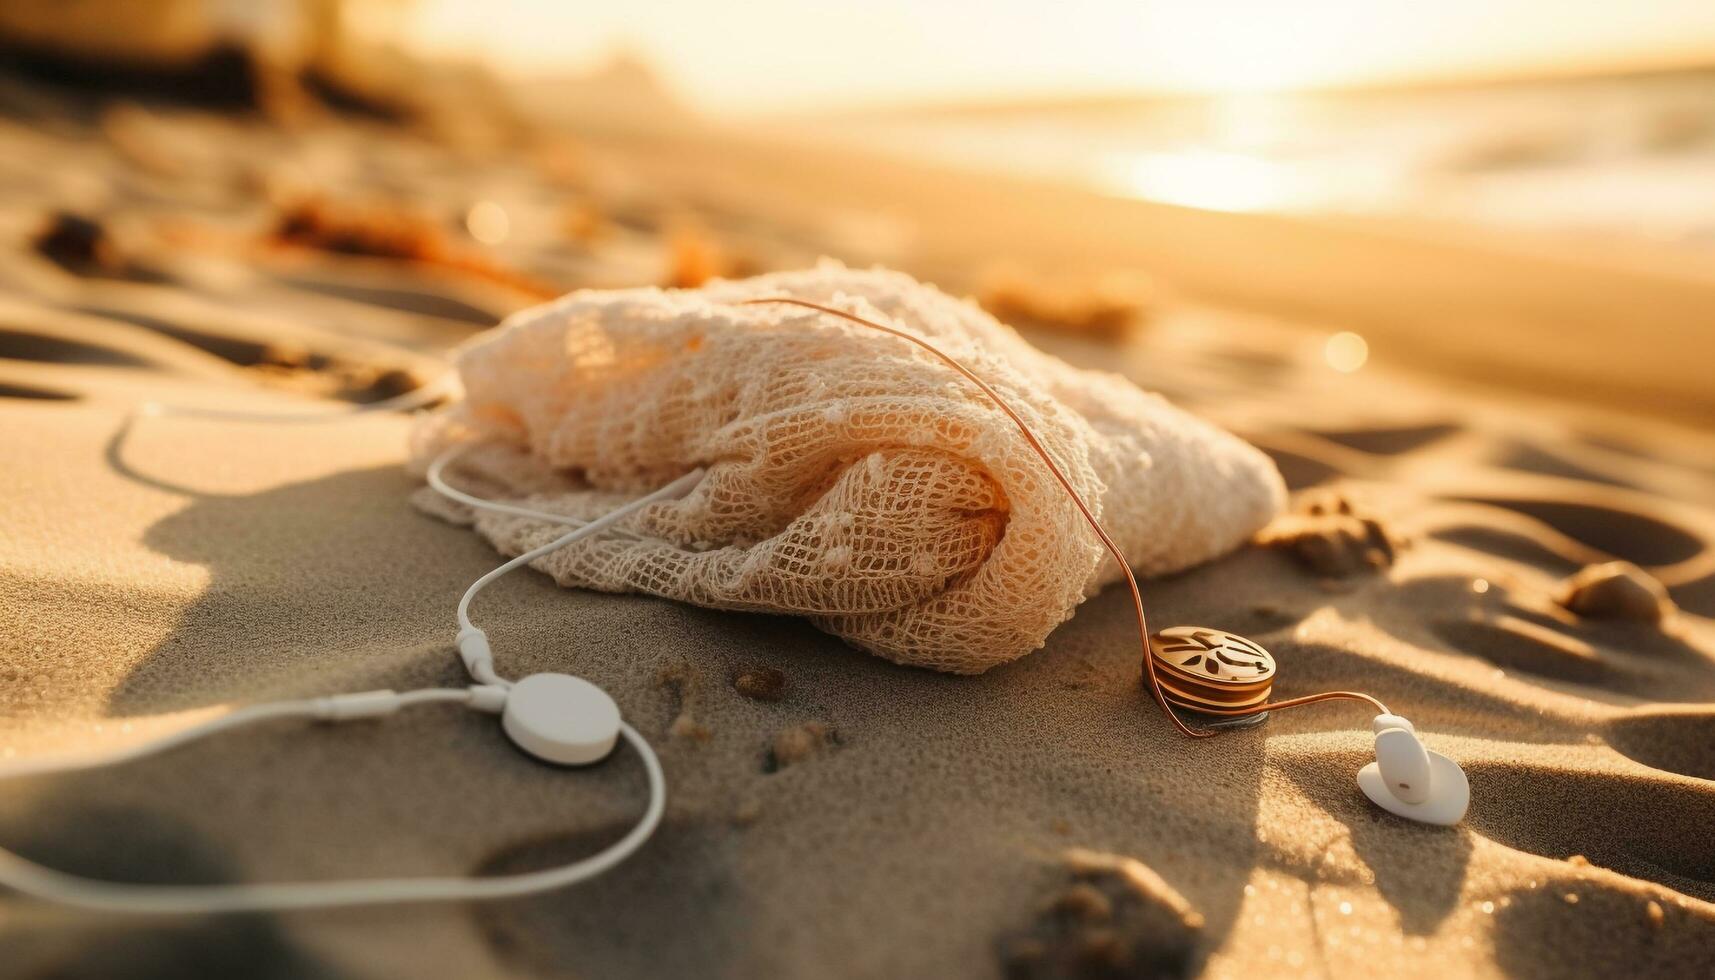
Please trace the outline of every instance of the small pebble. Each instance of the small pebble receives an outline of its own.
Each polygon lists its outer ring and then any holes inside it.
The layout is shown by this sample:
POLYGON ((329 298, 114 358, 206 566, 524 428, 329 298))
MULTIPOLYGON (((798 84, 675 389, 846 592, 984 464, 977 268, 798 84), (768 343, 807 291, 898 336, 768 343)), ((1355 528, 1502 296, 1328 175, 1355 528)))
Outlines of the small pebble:
POLYGON ((838 737, 832 727, 822 722, 812 721, 780 731, 772 738, 765 770, 774 771, 803 762, 820 754, 827 748, 838 744, 838 737))
POLYGON ((708 741, 713 733, 695 718, 694 710, 697 694, 696 676, 687 662, 677 662, 662 669, 657 676, 657 685, 668 692, 675 703, 675 716, 668 728, 669 735, 678 738, 687 738, 697 741, 708 741))
POLYGON ((749 799, 740 803, 733 812, 731 819, 733 824, 741 827, 751 825, 759 819, 763 808, 759 800, 749 799))
POLYGON ((1651 575, 1629 562, 1616 561, 1586 567, 1562 583, 1559 592, 1559 601, 1566 608, 1585 617, 1649 623, 1659 623, 1670 616, 1675 608, 1664 586, 1651 575))
POLYGON ((78 214, 63 211, 52 214, 33 242, 38 253, 70 271, 82 273, 92 272, 114 274, 123 271, 125 263, 106 227, 98 221, 78 214))
POLYGON ((783 671, 770 667, 752 667, 741 670, 733 679, 732 684, 735 691, 746 698, 769 702, 778 702, 784 698, 787 685, 787 677, 783 671))
POLYGON ((712 732, 707 726, 698 721, 687 711, 682 711, 674 720, 669 727, 669 734, 676 738, 687 738, 695 741, 706 742, 712 737, 712 732))

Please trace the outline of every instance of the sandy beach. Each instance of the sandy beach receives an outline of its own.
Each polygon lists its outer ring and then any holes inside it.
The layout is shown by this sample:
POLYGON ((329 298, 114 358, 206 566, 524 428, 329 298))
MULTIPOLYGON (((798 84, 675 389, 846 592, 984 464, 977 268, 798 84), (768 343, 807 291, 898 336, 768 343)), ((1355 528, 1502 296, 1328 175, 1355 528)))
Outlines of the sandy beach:
MULTIPOLYGON (((1715 496, 1707 328, 1715 287, 1710 269, 1619 254, 1606 266, 1523 248, 1502 254, 1377 228, 1205 213, 962 175, 719 131, 521 139, 497 155, 476 139, 326 113, 294 124, 129 103, 97 110, 47 88, 16 87, 0 121, 0 755, 9 760, 140 739, 230 704, 371 688, 460 685, 452 604, 499 556, 478 536, 413 509, 405 414, 379 413, 333 424, 275 425, 135 415, 143 401, 254 410, 339 409, 436 378, 452 348, 511 313, 570 288, 669 285, 811 265, 821 255, 900 268, 956 294, 980 294, 994 267, 1011 262, 1047 277, 1126 272, 1160 285, 1115 339, 1024 324, 1028 340, 1074 364, 1114 370, 1265 449, 1294 491, 1292 513, 1232 556, 1143 586, 1152 619, 1245 632, 1279 659, 1281 696, 1340 687, 1379 695, 1469 773, 1473 802, 1462 826, 1436 829, 1389 818, 1362 798, 1351 775, 1374 754, 1365 710, 1338 703, 1276 714, 1262 726, 1193 744, 1174 733, 1142 688, 1129 598, 1113 587, 1086 602, 1040 651, 973 678, 895 666, 794 619, 562 589, 535 572, 512 575, 480 600, 506 672, 568 671, 600 683, 661 754, 671 787, 666 823, 637 857, 592 884, 511 902, 151 921, 86 915, 0 895, 0 976, 1427 976, 1708 975, 1715 955, 1715 496), (1330 369, 1324 342, 1338 329, 1364 333, 1374 356, 1353 374, 1330 369), (1570 577, 1615 560, 1636 566, 1576 591, 1570 577)), ((557 771, 520 755, 483 716, 425 707, 371 724, 261 726, 110 771, 27 779, 0 792, 0 842, 38 861, 101 878, 178 883, 516 871, 571 859, 618 836, 644 804, 642 769, 624 752, 586 771, 557 771)))

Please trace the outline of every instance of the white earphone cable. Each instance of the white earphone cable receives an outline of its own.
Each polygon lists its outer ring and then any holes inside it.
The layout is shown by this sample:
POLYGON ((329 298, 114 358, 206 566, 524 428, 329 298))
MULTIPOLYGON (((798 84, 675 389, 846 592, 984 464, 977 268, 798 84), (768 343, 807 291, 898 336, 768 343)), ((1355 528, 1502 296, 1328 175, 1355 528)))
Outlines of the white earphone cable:
MULTIPOLYGON (((620 840, 588 858, 547 870, 483 878, 455 877, 389 878, 347 881, 194 886, 138 885, 95 880, 56 871, 0 847, 0 885, 37 898, 97 911, 157 914, 189 914, 342 907, 358 905, 515 897, 571 885, 593 878, 625 860, 651 836, 664 814, 666 787, 661 763, 645 738, 622 720, 618 730, 643 760, 650 797, 641 820, 620 840)), ((555 550, 608 529, 649 504, 686 495, 700 482, 705 472, 699 468, 657 490, 500 565, 471 584, 457 606, 459 654, 478 685, 467 689, 380 690, 247 706, 144 743, 109 752, 25 762, 0 769, 0 779, 88 769, 138 760, 220 732, 264 721, 292 718, 338 721, 381 716, 410 705, 439 702, 460 703, 479 711, 500 712, 511 684, 495 672, 486 635, 469 620, 469 607, 476 594, 501 576, 555 550)), ((472 506, 506 507, 469 496, 472 506)))
POLYGON ((566 546, 604 531, 647 506, 662 501, 681 497, 700 482, 705 471, 700 467, 645 496, 641 497, 602 516, 589 521, 546 544, 516 556, 477 579, 462 596, 457 608, 457 617, 461 630, 475 629, 468 615, 469 606, 477 593, 495 580, 515 569, 566 546))
POLYGON ((429 702, 469 703, 473 698, 471 689, 423 689, 400 694, 390 691, 378 691, 248 705, 182 728, 156 739, 107 751, 26 760, 0 768, 0 779, 92 769, 136 761, 221 732, 265 721, 292 718, 323 720, 345 720, 388 713, 400 707, 429 702), (386 702, 388 697, 397 700, 389 706, 386 702))
MULTIPOLYGON (((470 603, 481 590, 502 576, 554 551, 608 529, 648 505, 684 496, 698 485, 706 472, 701 468, 697 468, 653 492, 586 523, 546 544, 516 556, 477 579, 466 591, 458 603, 457 616, 460 631, 457 639, 460 655, 473 678, 482 684, 510 686, 510 682, 498 676, 494 671, 490 649, 485 633, 474 625, 469 616, 470 603)), ((485 501, 481 505, 497 506, 485 501)))
POLYGON ((270 412, 209 408, 147 401, 139 407, 139 414, 157 417, 174 416, 218 420, 269 423, 318 423, 348 420, 355 416, 376 412, 408 410, 427 406, 443 396, 453 394, 458 388, 456 371, 449 370, 430 381, 408 392, 382 400, 340 408, 330 411, 292 411, 270 412))
MULTIPOLYGON (((576 527, 582 527, 588 521, 566 515, 480 498, 453 487, 444 478, 445 469, 477 443, 466 443, 453 446, 440 454, 430 463, 425 474, 427 484, 443 496, 474 508, 576 527)), ((640 537, 636 533, 623 528, 613 528, 611 533, 617 536, 640 537)))
MULTIPOLYGON (((641 735, 622 721, 621 733, 643 760, 649 786, 649 802, 642 818, 623 838, 594 855, 569 864, 540 871, 483 878, 455 877, 390 878, 346 881, 223 885, 137 885, 93 880, 47 868, 0 848, 0 884, 34 897, 95 911, 156 914, 194 914, 268 911, 453 900, 486 900, 526 895, 579 883, 594 877, 622 862, 639 848, 656 829, 665 810, 665 778, 658 758, 641 735)), ((257 713, 233 723, 198 731, 198 736, 270 717, 289 716, 257 713)), ((219 720, 225 721, 241 713, 235 712, 219 720)))

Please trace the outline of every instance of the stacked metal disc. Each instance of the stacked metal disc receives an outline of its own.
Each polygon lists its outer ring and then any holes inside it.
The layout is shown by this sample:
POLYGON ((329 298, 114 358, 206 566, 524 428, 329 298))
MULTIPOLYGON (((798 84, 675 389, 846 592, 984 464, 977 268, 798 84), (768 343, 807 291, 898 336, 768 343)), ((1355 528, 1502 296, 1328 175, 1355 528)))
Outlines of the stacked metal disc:
POLYGON ((1268 701, 1277 667, 1271 655, 1258 644, 1242 636, 1204 627, 1171 627, 1150 636, 1150 652, 1164 697, 1177 706, 1215 715, 1234 714, 1268 701))

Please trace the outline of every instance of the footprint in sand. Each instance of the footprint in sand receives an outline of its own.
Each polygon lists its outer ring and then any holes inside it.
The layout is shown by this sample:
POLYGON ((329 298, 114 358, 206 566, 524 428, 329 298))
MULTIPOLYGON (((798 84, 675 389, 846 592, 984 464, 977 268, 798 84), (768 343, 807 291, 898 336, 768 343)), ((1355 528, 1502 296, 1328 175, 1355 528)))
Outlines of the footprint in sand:
POLYGON ((1582 562, 1561 552, 1526 532, 1487 524, 1457 522, 1438 527, 1427 532, 1426 536, 1432 539, 1534 567, 1557 576, 1570 574, 1582 566, 1582 562))
POLYGON ((1715 782, 1572 770, 1542 765, 1476 760, 1465 765, 1474 800, 1529 800, 1529 805, 1474 806, 1466 820, 1473 831, 1507 846, 1557 860, 1581 853, 1593 864, 1630 877, 1651 881, 1709 902, 1715 900, 1715 837, 1688 823, 1687 815, 1715 813, 1715 782))
POLYGON ((1567 500, 1486 496, 1470 496, 1453 499, 1507 509, 1535 519, 1577 542, 1644 567, 1674 565, 1699 556, 1708 550, 1709 544, 1696 534, 1642 513, 1600 505, 1567 500))
POLYGON ((1621 623, 1593 620, 1560 621, 1549 615, 1508 603, 1496 609, 1474 612, 1463 618, 1438 618, 1429 623, 1430 630, 1453 649, 1484 658, 1506 670, 1554 684, 1582 685, 1584 696, 1611 701, 1607 694, 1627 695, 1674 703, 1715 700, 1715 674, 1702 654, 1678 638, 1661 632, 1654 624, 1621 623))
MULTIPOLYGON (((1611 747, 1632 759, 1655 769, 1706 780, 1715 780, 1715 709, 1662 707, 1637 710, 1613 721, 1607 727, 1606 740, 1611 747)), ((1715 876, 1715 866, 1709 870, 1715 876)))
POLYGON ((1595 686, 1611 686, 1624 680, 1624 676, 1607 663, 1589 643, 1555 629, 1512 615, 1502 615, 1494 618, 1445 619, 1431 622, 1431 630, 1455 649, 1482 657, 1509 671, 1517 671, 1552 680, 1595 686))

